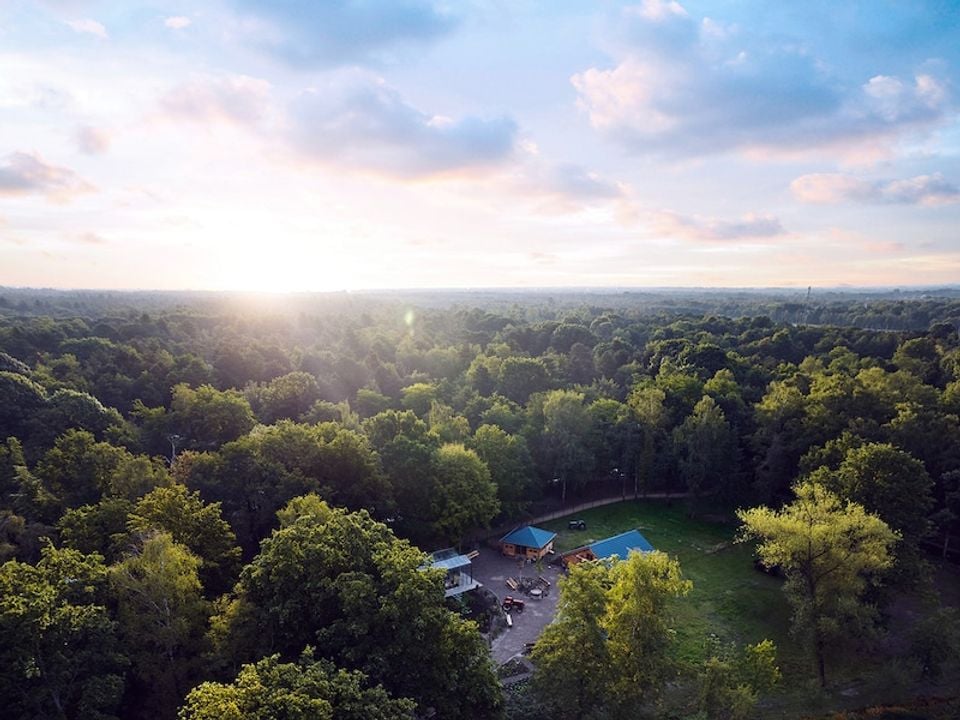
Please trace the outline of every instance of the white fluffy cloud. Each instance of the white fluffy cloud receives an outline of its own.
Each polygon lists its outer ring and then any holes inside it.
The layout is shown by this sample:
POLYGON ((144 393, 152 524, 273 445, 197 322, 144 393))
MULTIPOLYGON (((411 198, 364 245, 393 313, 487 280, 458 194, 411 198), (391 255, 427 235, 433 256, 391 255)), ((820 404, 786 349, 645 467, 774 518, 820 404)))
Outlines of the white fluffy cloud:
POLYGON ((94 35, 102 39, 106 39, 108 35, 106 28, 99 22, 95 20, 87 18, 67 21, 67 25, 76 32, 86 34, 94 35))
POLYGON ((570 78, 579 96, 579 103, 595 129, 633 152, 641 154, 701 155, 736 150, 795 152, 843 146, 854 153, 859 145, 888 144, 909 133, 928 129, 945 120, 952 109, 948 84, 930 70, 918 71, 912 77, 872 76, 850 85, 828 69, 799 44, 747 36, 737 28, 727 28, 707 18, 697 22, 678 3, 649 0, 638 7, 624 10, 621 30, 626 40, 614 67, 586 69, 570 78))
POLYGON ((165 27, 175 30, 179 30, 187 27, 191 25, 192 21, 189 17, 183 16, 173 16, 165 18, 164 23, 165 27))
POLYGON ((337 74, 323 85, 304 93, 293 103, 289 117, 292 144, 304 158, 381 171, 402 176, 420 176, 482 168, 500 164, 514 152, 517 129, 515 122, 508 117, 490 118, 467 116, 458 119, 426 113, 408 103, 397 91, 378 78, 360 71, 337 74))

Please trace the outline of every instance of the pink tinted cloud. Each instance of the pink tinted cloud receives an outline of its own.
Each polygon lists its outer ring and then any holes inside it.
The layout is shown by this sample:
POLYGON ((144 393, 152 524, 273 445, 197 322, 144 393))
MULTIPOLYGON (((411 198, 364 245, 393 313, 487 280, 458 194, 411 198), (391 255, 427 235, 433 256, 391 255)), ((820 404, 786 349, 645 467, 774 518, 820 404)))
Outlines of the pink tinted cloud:
POLYGON ((667 210, 650 212, 646 217, 648 226, 657 235, 673 238, 705 242, 724 242, 742 240, 767 240, 787 234, 779 219, 773 216, 753 213, 748 213, 736 220, 727 220, 696 215, 687 215, 667 210))
POLYGON ((160 100, 160 108, 168 117, 199 122, 228 122, 246 126, 255 126, 268 116, 271 107, 270 84, 264 80, 242 75, 233 75, 221 77, 207 76, 195 78, 170 90, 160 100))
POLYGON ((67 201, 80 194, 94 191, 94 187, 68 168, 60 167, 46 163, 38 156, 30 153, 16 152, 8 155, 0 164, 0 195, 15 196, 19 195, 42 194, 55 201, 67 201))
POLYGON ((84 125, 77 129, 75 137, 77 145, 81 152, 90 155, 97 155, 105 153, 109 147, 111 140, 110 133, 103 129, 88 125, 84 125))

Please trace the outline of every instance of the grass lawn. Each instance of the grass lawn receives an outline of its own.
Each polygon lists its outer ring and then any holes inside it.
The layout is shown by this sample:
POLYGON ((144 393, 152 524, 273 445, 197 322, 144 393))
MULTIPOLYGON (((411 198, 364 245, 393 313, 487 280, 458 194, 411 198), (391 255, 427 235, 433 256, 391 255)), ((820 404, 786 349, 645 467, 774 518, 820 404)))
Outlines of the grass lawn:
POLYGON ((775 641, 784 681, 779 692, 760 714, 765 717, 786 717, 815 716, 828 710, 860 707, 890 700, 895 690, 909 695, 915 690, 894 687, 898 679, 895 668, 886 668, 881 658, 858 657, 852 661, 835 660, 827 665, 832 677, 828 693, 817 689, 811 660, 789 633, 791 611, 781 589, 782 581, 753 569, 753 544, 734 544, 736 524, 689 519, 683 502, 629 501, 594 509, 538 525, 558 533, 555 545, 558 554, 635 528, 656 548, 679 560, 684 576, 694 583, 690 595, 675 601, 676 625, 681 658, 698 664, 717 642, 755 643, 765 638, 775 641), (567 521, 574 518, 586 520, 587 531, 568 530, 567 521))
POLYGON ((693 589, 689 595, 676 603, 677 629, 682 658, 693 661, 701 660, 716 638, 722 642, 755 643, 767 637, 777 643, 782 668, 796 671, 795 665, 808 663, 785 633, 789 625, 790 612, 781 590, 782 581, 753 569, 753 545, 733 544, 736 525, 701 521, 688 518, 683 504, 648 501, 629 501, 578 513, 576 517, 587 521, 587 531, 568 531, 566 518, 545 523, 543 527, 557 532, 556 551, 562 552, 636 528, 658 549, 679 560, 684 576, 693 582, 693 589))

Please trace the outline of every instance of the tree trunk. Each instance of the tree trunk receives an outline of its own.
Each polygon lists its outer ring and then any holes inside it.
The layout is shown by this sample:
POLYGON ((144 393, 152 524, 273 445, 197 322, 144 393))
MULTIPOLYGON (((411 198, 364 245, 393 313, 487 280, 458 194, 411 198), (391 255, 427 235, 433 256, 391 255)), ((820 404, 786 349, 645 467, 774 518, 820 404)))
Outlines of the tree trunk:
POLYGON ((815 643, 815 650, 818 668, 818 672, 821 688, 826 688, 825 662, 823 644, 819 636, 818 636, 815 643))

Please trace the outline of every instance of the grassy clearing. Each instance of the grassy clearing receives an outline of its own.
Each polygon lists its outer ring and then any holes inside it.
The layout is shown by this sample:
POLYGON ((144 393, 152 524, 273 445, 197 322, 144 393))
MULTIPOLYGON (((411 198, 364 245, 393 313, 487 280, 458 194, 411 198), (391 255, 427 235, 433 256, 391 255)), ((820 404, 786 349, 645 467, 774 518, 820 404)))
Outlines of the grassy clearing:
POLYGON ((737 527, 733 522, 712 522, 688 518, 684 504, 658 501, 629 501, 590 510, 540 525, 558 533, 555 549, 561 553, 635 528, 644 534, 654 547, 678 559, 685 576, 694 583, 690 595, 675 602, 680 657, 697 665, 717 642, 754 643, 767 637, 776 643, 784 681, 779 691, 765 702, 758 714, 770 718, 807 717, 847 708, 855 708, 916 696, 918 692, 895 664, 863 654, 845 659, 835 658, 831 664, 831 689, 822 692, 817 686, 809 657, 789 634, 790 610, 782 591, 782 581, 753 569, 753 545, 733 543, 737 527), (575 518, 587 521, 587 531, 568 531, 567 520, 575 518))
POLYGON ((657 502, 629 501, 580 513, 576 517, 586 520, 588 529, 584 531, 568 531, 566 519, 543 523, 545 527, 558 533, 556 550, 562 552, 635 528, 644 534, 654 547, 678 559, 685 576, 694 583, 691 594, 676 603, 677 628, 681 657, 694 662, 701 660, 714 642, 754 643, 766 638, 773 640, 779 648, 781 665, 784 669, 799 670, 796 665, 806 663, 785 631, 789 626, 789 610, 781 591, 781 581, 753 569, 753 546, 733 543, 736 525, 689 519, 683 504, 657 502))

